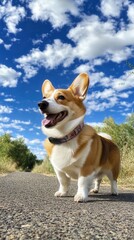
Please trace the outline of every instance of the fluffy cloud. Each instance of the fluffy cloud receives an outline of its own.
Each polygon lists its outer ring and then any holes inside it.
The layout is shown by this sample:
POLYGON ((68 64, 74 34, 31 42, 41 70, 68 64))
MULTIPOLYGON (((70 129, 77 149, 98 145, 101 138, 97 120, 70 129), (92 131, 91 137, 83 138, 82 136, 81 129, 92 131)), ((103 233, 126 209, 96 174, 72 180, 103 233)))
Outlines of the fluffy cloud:
POLYGON ((105 1, 107 0, 102 0, 101 3, 101 10, 103 14, 103 15, 108 16, 119 17, 120 15, 121 10, 123 6, 123 2, 127 2, 128 1, 120 0, 109 0, 105 1))
POLYGON ((119 78, 115 78, 112 76, 106 77, 104 73, 102 72, 98 72, 92 73, 90 74, 91 84, 90 84, 92 88, 94 85, 98 85, 107 88, 112 88, 113 90, 118 92, 118 93, 125 90, 128 90, 134 87, 134 80, 133 82, 134 76, 134 72, 131 70, 127 70, 129 71, 125 71, 123 75, 122 74, 119 78))
POLYGON ((23 7, 19 6, 17 7, 12 5, 12 1, 4 1, 2 5, 0 5, 0 19, 3 19, 6 24, 8 32, 10 33, 14 33, 15 35, 18 31, 22 30, 17 28, 18 23, 24 18, 26 14, 25 13, 25 9, 23 7))
POLYGON ((94 91, 90 94, 88 94, 85 103, 87 107, 87 114, 91 114, 92 111, 103 111, 107 109, 113 108, 114 106, 121 107, 126 106, 125 110, 129 110, 130 112, 130 108, 132 108, 134 104, 134 102, 129 103, 123 100, 124 99, 129 97, 132 93, 133 92, 128 90, 134 87, 134 80, 133 82, 134 77, 134 73, 131 71, 126 71, 125 73, 118 78, 115 78, 111 76, 107 77, 106 77, 104 73, 100 72, 101 73, 93 73, 90 75, 91 81, 91 86, 97 85, 104 90, 100 91, 94 91))
MULTIPOLYGON (((109 55, 111 56, 113 55, 115 51, 119 51, 123 50, 126 46, 131 45, 133 45, 134 41, 134 37, 133 33, 134 29, 134 25, 128 25, 125 29, 120 27, 120 28, 117 32, 115 23, 113 20, 109 20, 105 22, 100 20, 98 16, 93 15, 91 16, 86 16, 81 22, 77 24, 77 26, 71 29, 68 34, 68 38, 72 40, 75 44, 76 45, 74 49, 75 58, 79 58, 81 60, 91 60, 98 57, 104 57, 107 59, 109 55)), ((127 48, 125 53, 129 55, 128 51, 132 50, 127 48)))
POLYGON ((75 59, 77 59, 88 62, 85 64, 81 64, 74 72, 78 72, 84 69, 86 71, 91 70, 91 66, 90 68, 87 63, 91 62, 93 67, 101 64, 105 61, 112 61, 118 63, 127 59, 133 55, 134 50, 133 46, 134 42, 134 24, 129 24, 124 27, 120 25, 117 30, 116 22, 114 20, 110 19, 106 21, 102 21, 99 17, 95 15, 89 16, 84 16, 82 21, 80 22, 68 32, 67 37, 75 44, 71 45, 70 43, 64 43, 59 39, 55 39, 52 44, 47 44, 42 52, 39 48, 33 48, 28 54, 17 59, 18 67, 23 68, 26 74, 26 78, 30 78, 37 74, 40 67, 43 67, 47 69, 53 69, 61 65, 64 67, 68 67, 73 63, 75 59))
POLYGON ((7 98, 3 100, 6 102, 14 102, 16 100, 12 98, 7 98))
POLYGON ((5 123, 9 122, 10 118, 6 117, 0 117, 0 122, 4 122, 5 123))
POLYGON ((78 7, 80 3, 81 5, 83 1, 79 1, 77 0, 73 1, 69 0, 53 0, 49 1, 39 0, 30 0, 28 5, 32 13, 32 19, 35 21, 39 20, 44 21, 48 20, 52 24, 53 28, 61 27, 64 25, 69 23, 69 14, 73 15, 75 16, 79 14, 79 9, 78 7))
POLYGON ((130 4, 128 10, 127 14, 130 21, 130 22, 134 23, 134 3, 132 4, 130 4))
POLYGON ((12 113, 12 108, 8 107, 9 106, 0 105, 0 114, 5 114, 5 113, 9 114, 12 113))
MULTIPOLYGON (((26 125, 24 126, 29 126, 31 123, 30 119, 29 121, 14 120, 10 120, 8 117, 4 117, 2 118, 1 116, 0 121, 0 129, 2 133, 5 132, 10 131, 11 133, 14 129, 20 132, 24 131, 26 129, 22 126, 26 125)), ((4 106, 0 106, 0 113, 11 113, 12 110, 9 108, 4 106)))
POLYGON ((0 37, 0 44, 3 44, 3 41, 0 37))
POLYGON ((37 74, 38 69, 42 66, 48 69, 53 69, 57 67, 57 66, 61 64, 65 67, 69 66, 73 61, 73 49, 71 45, 69 44, 62 43, 60 40, 56 39, 52 45, 48 44, 45 49, 44 51, 40 51, 37 47, 37 49, 32 49, 30 53, 28 55, 20 57, 21 58, 16 59, 16 62, 19 63, 18 67, 23 68, 25 72, 26 76, 26 78, 30 78, 37 74))
POLYGON ((7 66, 0 64, 0 86, 5 87, 16 87, 18 82, 18 78, 22 75, 21 74, 20 72, 16 72, 13 68, 8 68, 7 66))
POLYGON ((91 64, 87 63, 86 64, 82 64, 75 69, 74 72, 74 73, 78 73, 78 74, 82 72, 89 72, 90 70, 94 70, 93 66, 91 64))
POLYGON ((7 51, 8 50, 10 49, 12 45, 10 44, 5 44, 3 40, 0 38, 0 44, 4 44, 3 45, 7 51))
POLYGON ((134 54, 134 48, 132 47, 127 47, 121 50, 109 51, 109 53, 111 52, 107 58, 109 59, 107 60, 110 60, 114 62, 119 63, 123 61, 128 59, 128 58, 133 56, 134 54))

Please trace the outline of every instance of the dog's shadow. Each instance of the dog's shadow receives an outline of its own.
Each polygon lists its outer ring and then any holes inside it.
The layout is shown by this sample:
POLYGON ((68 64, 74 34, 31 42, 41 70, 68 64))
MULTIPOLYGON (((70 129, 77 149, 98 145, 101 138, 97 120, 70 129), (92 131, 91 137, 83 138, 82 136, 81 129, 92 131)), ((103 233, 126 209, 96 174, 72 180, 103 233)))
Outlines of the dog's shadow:
MULTIPOLYGON (((88 199, 87 203, 90 202, 98 202, 102 201, 105 202, 103 201, 110 202, 130 202, 128 203, 134 202, 134 193, 132 192, 126 192, 122 193, 118 193, 120 194, 116 196, 109 194, 111 193, 93 193, 91 194, 90 192, 89 197, 89 201, 88 199)), ((74 197, 72 194, 62 197, 65 198, 70 199, 74 197)))
POLYGON ((98 201, 111 201, 112 203, 112 201, 116 202, 114 201, 119 202, 134 202, 134 192, 126 192, 122 193, 123 192, 119 193, 120 194, 116 196, 106 193, 101 193, 91 194, 89 195, 89 199, 93 199, 91 200, 95 201, 93 200, 98 201))

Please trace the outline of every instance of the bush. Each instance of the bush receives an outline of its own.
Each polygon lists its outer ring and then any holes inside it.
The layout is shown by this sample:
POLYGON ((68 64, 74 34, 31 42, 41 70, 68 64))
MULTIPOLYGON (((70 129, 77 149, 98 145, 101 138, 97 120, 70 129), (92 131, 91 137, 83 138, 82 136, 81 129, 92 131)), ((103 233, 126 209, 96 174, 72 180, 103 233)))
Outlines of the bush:
POLYGON ((31 171, 35 164, 37 160, 37 158, 28 148, 24 143, 24 140, 22 139, 15 140, 11 140, 11 136, 8 134, 4 134, 4 135, 0 137, 0 158, 1 166, 3 163, 3 165, 7 163, 8 166, 10 161, 10 165, 13 164, 17 169, 21 169, 27 171, 31 171))
POLYGON ((97 129, 99 131, 108 133, 112 138, 114 142, 118 145, 120 149, 123 149, 124 146, 127 146, 128 151, 131 147, 134 147, 134 123, 132 123, 132 117, 128 118, 126 123, 120 124, 121 125, 116 124, 112 118, 105 119, 104 122, 104 127, 97 129))
POLYGON ((38 173, 53 174, 54 174, 54 171, 52 166, 49 160, 48 156, 47 155, 44 161, 41 161, 41 164, 36 164, 33 170, 33 172, 38 173))

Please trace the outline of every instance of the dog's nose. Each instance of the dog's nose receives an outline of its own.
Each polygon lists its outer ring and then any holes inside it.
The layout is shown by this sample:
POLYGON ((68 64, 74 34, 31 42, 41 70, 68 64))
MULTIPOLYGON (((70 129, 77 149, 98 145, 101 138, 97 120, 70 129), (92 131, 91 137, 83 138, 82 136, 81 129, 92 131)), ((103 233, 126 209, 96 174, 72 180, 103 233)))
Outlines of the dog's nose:
POLYGON ((39 102, 38 105, 38 106, 42 111, 46 109, 48 106, 49 105, 47 101, 41 101, 43 102, 39 102))

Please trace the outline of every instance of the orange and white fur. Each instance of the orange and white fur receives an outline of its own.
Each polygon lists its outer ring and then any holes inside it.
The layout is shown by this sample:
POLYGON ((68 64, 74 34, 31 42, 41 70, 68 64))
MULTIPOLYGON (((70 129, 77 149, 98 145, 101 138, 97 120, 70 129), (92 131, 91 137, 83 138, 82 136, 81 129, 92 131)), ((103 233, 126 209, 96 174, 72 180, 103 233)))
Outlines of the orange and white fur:
POLYGON ((48 137, 45 141, 44 145, 49 156, 59 182, 59 188, 55 195, 57 197, 66 196, 69 189, 70 179, 78 179, 78 188, 75 196, 74 197, 74 201, 79 202, 84 202, 88 201, 89 188, 95 179, 95 187, 91 191, 95 193, 98 192, 103 175, 106 175, 109 179, 111 183, 111 192, 114 196, 118 194, 117 187, 117 179, 119 174, 120 164, 120 155, 118 147, 111 141, 110 136, 103 134, 98 135, 94 129, 90 126, 85 124, 81 127, 80 132, 68 141, 60 144, 50 143, 49 138, 52 138, 60 139, 71 133, 77 126, 83 123, 86 110, 83 101, 85 99, 89 84, 89 79, 87 73, 82 73, 76 78, 68 89, 55 89, 49 80, 45 80, 42 86, 42 90, 43 98, 42 102, 38 104, 42 113, 44 114, 44 119, 42 122, 42 130, 48 137))

